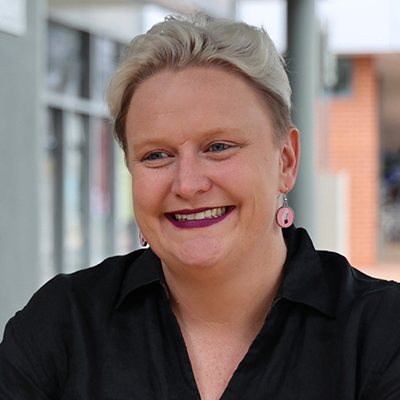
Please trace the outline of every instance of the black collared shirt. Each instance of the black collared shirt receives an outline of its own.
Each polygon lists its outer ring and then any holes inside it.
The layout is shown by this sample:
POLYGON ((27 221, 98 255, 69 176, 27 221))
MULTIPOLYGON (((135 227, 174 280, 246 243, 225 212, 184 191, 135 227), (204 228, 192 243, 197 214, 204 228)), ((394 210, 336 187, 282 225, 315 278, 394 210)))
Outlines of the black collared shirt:
MULTIPOLYGON (((8 323, 0 350, 0 400, 131 400, 135 399, 180 400, 200 399, 185 344, 176 319, 171 309, 159 258, 150 249, 108 259, 98 266, 69 275, 59 275, 39 290, 24 309, 8 323)), ((345 258, 333 253, 315 251, 305 230, 292 228, 284 231, 289 246, 283 280, 274 303, 259 334, 235 372, 221 399, 336 400, 363 399, 400 399, 400 292, 398 284, 370 278, 351 268, 345 258)))

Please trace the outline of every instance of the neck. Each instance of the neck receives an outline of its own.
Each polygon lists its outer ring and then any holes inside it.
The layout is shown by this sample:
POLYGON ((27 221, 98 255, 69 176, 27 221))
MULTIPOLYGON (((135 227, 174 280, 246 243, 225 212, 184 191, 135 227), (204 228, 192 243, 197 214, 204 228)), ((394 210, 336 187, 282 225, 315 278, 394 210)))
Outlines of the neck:
POLYGON ((260 247, 262 251, 253 251, 243 260, 235 265, 229 265, 215 266, 211 268, 193 270, 188 267, 186 273, 174 273, 173 269, 163 264, 163 268, 167 284, 170 292, 172 308, 180 323, 205 324, 212 326, 225 327, 230 330, 234 326, 257 326, 257 329, 261 327, 271 306, 281 281, 284 263, 286 256, 286 247, 283 237, 280 235, 270 246, 260 247))

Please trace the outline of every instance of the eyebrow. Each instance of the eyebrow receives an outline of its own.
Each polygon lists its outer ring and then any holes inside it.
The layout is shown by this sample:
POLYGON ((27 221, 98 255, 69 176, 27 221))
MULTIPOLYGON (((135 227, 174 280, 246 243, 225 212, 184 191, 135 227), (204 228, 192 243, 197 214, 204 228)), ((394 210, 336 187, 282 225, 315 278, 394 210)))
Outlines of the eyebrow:
MULTIPOLYGON (((218 136, 222 134, 241 134, 246 133, 242 129, 234 127, 221 127, 210 130, 206 130, 202 132, 201 131, 196 133, 196 136, 202 138, 210 138, 218 136)), ((135 147, 137 146, 141 147, 154 145, 158 145, 163 142, 167 143, 170 142, 171 135, 167 133, 162 133, 154 137, 149 137, 148 135, 144 134, 142 139, 135 143, 135 147)))

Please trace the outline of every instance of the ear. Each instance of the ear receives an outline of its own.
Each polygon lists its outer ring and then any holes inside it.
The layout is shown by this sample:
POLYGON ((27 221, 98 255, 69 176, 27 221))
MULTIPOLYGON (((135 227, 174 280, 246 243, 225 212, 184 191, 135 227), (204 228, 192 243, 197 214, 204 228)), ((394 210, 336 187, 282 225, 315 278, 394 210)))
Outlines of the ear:
POLYGON ((288 133, 284 142, 280 148, 280 177, 279 190, 283 193, 289 192, 294 186, 298 170, 299 160, 300 156, 300 152, 299 131, 295 127, 291 127, 288 133))

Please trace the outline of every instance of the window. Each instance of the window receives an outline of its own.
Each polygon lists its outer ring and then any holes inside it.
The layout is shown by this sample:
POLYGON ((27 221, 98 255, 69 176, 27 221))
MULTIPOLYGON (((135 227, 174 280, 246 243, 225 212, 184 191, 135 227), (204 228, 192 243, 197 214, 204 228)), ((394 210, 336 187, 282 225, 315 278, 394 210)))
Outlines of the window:
POLYGON ((47 84, 47 89, 51 91, 68 95, 87 98, 89 97, 88 88, 89 66, 89 34, 62 25, 54 22, 50 22, 48 32, 48 59, 47 84))
POLYGON ((104 100, 106 87, 109 77, 118 65, 124 46, 120 43, 50 21, 48 32, 48 64, 46 78, 46 88, 48 129, 44 148, 43 167, 44 175, 43 206, 42 253, 46 279, 56 272, 70 272, 93 265, 116 252, 127 252, 138 247, 137 230, 133 215, 131 200, 129 174, 123 164, 123 158, 113 139, 104 100))
POLYGON ((325 85, 325 92, 337 96, 349 96, 351 93, 352 66, 352 60, 349 58, 337 58, 336 61, 333 76, 329 86, 325 85))

